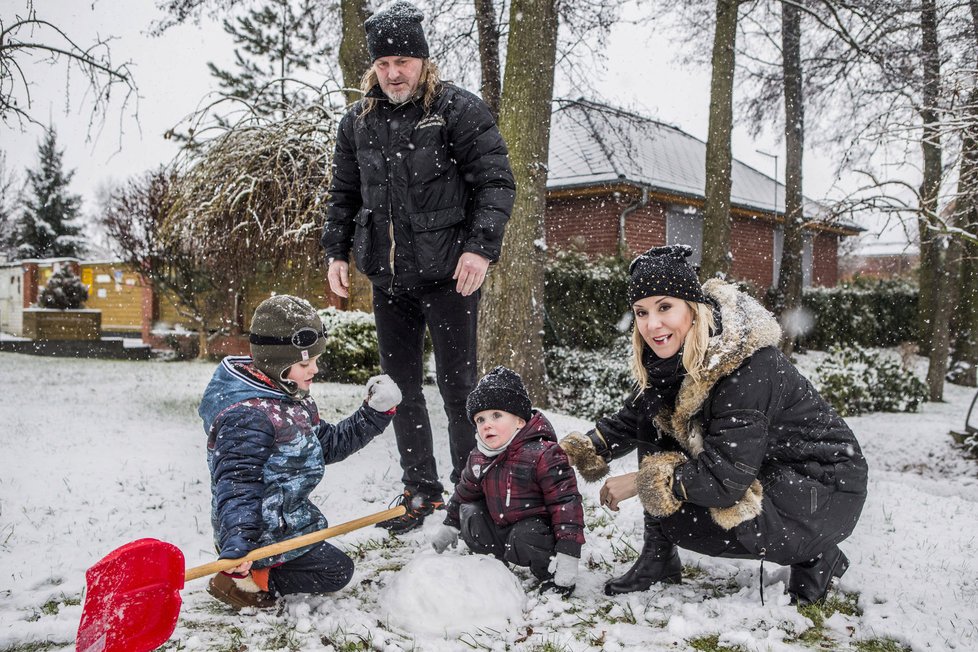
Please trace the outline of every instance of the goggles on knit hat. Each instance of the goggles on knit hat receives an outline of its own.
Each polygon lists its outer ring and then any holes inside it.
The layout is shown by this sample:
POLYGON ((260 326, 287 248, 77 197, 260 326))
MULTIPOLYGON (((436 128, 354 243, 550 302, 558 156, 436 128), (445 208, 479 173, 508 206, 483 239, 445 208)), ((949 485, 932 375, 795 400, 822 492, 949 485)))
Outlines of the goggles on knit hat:
POLYGON ((692 247, 685 245, 670 245, 672 246, 655 247, 636 257, 629 266, 628 299, 631 304, 650 296, 668 296, 690 301, 712 305, 711 301, 703 294, 696 271, 685 261, 693 252, 692 247))

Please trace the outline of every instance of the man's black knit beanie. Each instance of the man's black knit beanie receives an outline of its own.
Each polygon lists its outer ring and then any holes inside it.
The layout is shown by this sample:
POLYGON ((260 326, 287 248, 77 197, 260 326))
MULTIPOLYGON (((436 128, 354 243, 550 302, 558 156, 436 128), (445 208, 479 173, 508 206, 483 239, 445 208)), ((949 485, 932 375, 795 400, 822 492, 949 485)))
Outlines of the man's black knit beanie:
POLYGON ((429 49, 421 24, 425 15, 412 4, 404 0, 400 0, 372 15, 364 24, 369 55, 372 61, 388 56, 399 56, 421 58, 429 58, 429 49))

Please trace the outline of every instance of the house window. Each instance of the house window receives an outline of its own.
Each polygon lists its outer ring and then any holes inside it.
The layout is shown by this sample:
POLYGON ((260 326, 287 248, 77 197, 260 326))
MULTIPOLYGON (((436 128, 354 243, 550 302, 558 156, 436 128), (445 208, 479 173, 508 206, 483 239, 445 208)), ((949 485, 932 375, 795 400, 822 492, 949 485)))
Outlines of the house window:
POLYGON ((683 244, 693 247, 693 254, 688 261, 693 266, 700 266, 702 259, 703 235, 703 222, 702 215, 694 208, 686 206, 674 206, 668 210, 666 217, 666 243, 670 245, 683 244))
MULTIPOLYGON (((802 265, 802 275, 803 287, 810 287, 812 283, 813 271, 813 241, 811 233, 804 233, 803 238, 802 265)), ((779 225, 774 228, 773 259, 773 286, 777 286, 779 282, 780 270, 782 260, 784 244, 784 236, 783 227, 779 225)))

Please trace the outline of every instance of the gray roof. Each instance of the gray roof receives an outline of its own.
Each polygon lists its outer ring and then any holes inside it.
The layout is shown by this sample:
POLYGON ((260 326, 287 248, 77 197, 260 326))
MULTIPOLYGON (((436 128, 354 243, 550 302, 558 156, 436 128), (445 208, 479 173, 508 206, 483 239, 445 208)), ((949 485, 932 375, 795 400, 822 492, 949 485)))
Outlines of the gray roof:
MULTIPOLYGON (((579 100, 572 102, 563 102, 552 114, 549 157, 548 189, 624 182, 690 197, 701 198, 705 197, 705 167, 706 143, 673 126, 598 103, 579 100)), ((776 212, 784 214, 785 186, 762 172, 734 159, 732 171, 731 201, 733 206, 771 213, 777 195, 776 212)), ((825 212, 825 207, 806 198, 805 217, 814 217, 825 212)))

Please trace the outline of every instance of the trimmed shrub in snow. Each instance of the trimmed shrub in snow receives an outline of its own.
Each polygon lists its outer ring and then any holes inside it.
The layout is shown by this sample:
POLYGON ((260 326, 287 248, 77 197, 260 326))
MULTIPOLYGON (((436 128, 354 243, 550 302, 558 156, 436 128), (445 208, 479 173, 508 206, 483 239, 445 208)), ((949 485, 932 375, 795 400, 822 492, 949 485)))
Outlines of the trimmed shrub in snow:
POLYGON ((927 401, 927 387, 891 354, 884 351, 871 351, 856 345, 845 347, 835 345, 829 349, 829 355, 815 368, 815 380, 821 394, 841 416, 854 416, 870 412, 915 412, 921 402, 927 401))
POLYGON ((359 311, 341 311, 331 307, 318 311, 324 323, 326 335, 326 350, 319 360, 319 373, 317 379, 325 381, 359 384, 364 383, 372 376, 380 374, 378 344, 373 315, 359 311))
POLYGON ((75 275, 69 267, 63 266, 50 277, 46 285, 40 294, 38 301, 39 306, 43 308, 65 310, 72 310, 81 309, 88 297, 88 290, 77 275, 75 275))
POLYGON ((809 288, 804 291, 803 305, 814 319, 813 329, 800 340, 804 346, 824 351, 836 343, 854 344, 866 347, 883 347, 894 346, 905 341, 918 341, 918 320, 917 316, 918 294, 917 288, 903 280, 864 280, 831 288, 809 288))
POLYGON ((617 412, 622 406, 622 402, 634 385, 629 370, 629 359, 631 351, 630 336, 619 336, 612 345, 604 349, 592 351, 553 346, 545 350, 547 372, 549 379, 549 397, 551 406, 558 411, 589 419, 595 419, 617 412))
POLYGON ((618 324, 630 310, 626 295, 627 279, 627 263, 616 258, 590 259, 577 252, 560 251, 548 263, 545 280, 545 347, 557 346, 595 351, 611 346, 619 334, 618 324))

